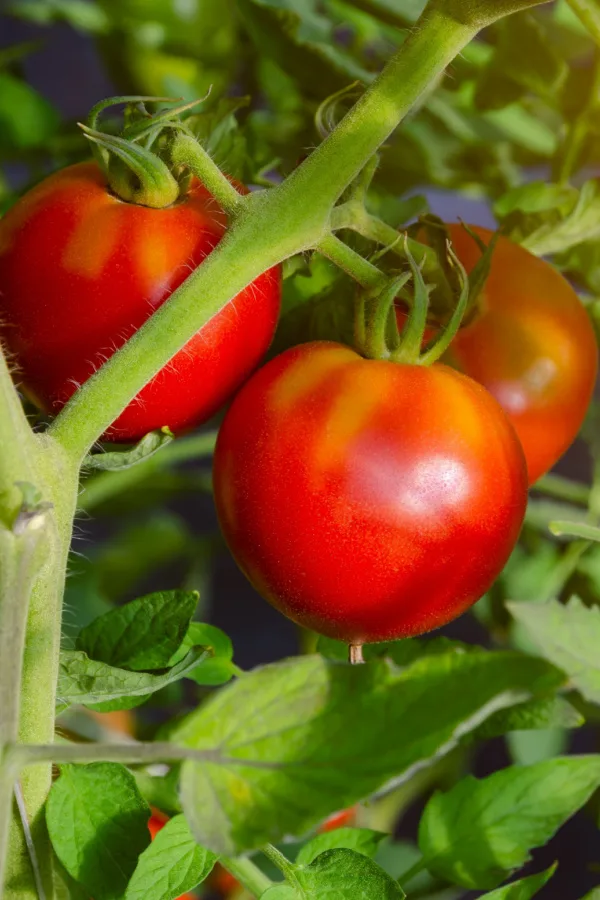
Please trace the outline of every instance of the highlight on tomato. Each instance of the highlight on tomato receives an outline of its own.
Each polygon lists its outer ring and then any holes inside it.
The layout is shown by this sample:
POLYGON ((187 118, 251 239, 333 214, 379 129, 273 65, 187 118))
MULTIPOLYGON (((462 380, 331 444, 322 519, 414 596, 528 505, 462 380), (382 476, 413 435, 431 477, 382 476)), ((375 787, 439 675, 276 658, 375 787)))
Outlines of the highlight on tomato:
MULTIPOLYGON (((448 362, 481 384, 495 396, 514 426, 524 449, 530 485, 554 465, 574 441, 581 427, 592 397, 598 370, 598 349, 591 321, 576 292, 556 268, 503 236, 499 236, 492 256, 489 274, 477 301, 476 311, 455 337, 446 358, 448 362)), ((467 272, 472 271, 483 253, 476 240, 460 223, 446 226, 455 252, 467 272)), ((486 246, 491 241, 492 232, 484 228, 470 227, 486 246)))
MULTIPOLYGON (((24 391, 44 411, 56 414, 71 396, 150 316, 210 253, 227 231, 227 217, 207 189, 196 179, 177 180, 158 156, 149 163, 138 144, 87 129, 95 142, 108 144, 97 160, 70 166, 46 178, 23 197, 0 221, 0 324, 0 337, 10 353, 24 391), (143 153, 138 169, 130 172, 112 152, 123 148, 113 141, 122 140, 131 154, 143 153), (152 181, 150 190, 142 191, 145 164, 160 168, 161 189, 152 181)), ((265 354, 275 331, 280 305, 280 272, 278 268, 265 272, 233 299, 191 339, 140 392, 108 430, 105 439, 131 442, 165 425, 178 434, 204 422, 227 401, 265 354)))

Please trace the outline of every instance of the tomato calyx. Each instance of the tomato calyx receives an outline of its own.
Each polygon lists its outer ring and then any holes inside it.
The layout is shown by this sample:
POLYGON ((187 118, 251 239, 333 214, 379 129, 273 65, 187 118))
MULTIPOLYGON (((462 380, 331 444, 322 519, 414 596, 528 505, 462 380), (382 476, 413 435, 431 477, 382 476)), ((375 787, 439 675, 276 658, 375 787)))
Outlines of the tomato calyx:
MULTIPOLYGON (((408 227, 408 234, 414 239, 433 249, 437 257, 438 264, 453 292, 456 297, 462 288, 462 274, 457 270, 455 254, 451 251, 451 236, 448 224, 435 215, 427 214, 419 218, 418 222, 408 227)), ((469 288, 468 302, 460 326, 467 326, 478 315, 482 292, 490 272, 492 259, 500 233, 496 231, 487 245, 471 227, 459 220, 462 228, 477 245, 481 254, 477 263, 468 276, 469 288)), ((446 300, 438 294, 437 285, 430 296, 430 309, 437 324, 447 321, 449 313, 446 300)))
POLYGON ((470 290, 467 274, 447 241, 446 255, 454 268, 460 291, 455 307, 447 323, 430 341, 426 341, 431 286, 426 284, 421 267, 417 264, 408 247, 408 237, 404 235, 404 253, 409 264, 409 271, 393 277, 383 289, 376 293, 359 293, 355 321, 355 341, 359 352, 367 358, 384 360, 411 365, 431 365, 440 359, 449 346, 459 329, 469 302, 470 290), (402 331, 398 329, 395 304, 397 296, 412 281, 413 290, 407 322, 402 331))
POLYGON ((94 156, 105 175, 112 193, 125 202, 153 208, 164 208, 172 205, 187 191, 191 175, 179 164, 174 164, 171 158, 172 133, 182 132, 192 136, 180 115, 202 102, 204 98, 169 109, 163 109, 151 115, 145 107, 148 102, 178 102, 173 98, 122 96, 107 99, 95 105, 89 114, 87 124, 79 124, 84 136, 91 144, 94 156), (125 104, 124 118, 125 126, 118 136, 99 129, 98 120, 101 112, 115 104, 125 104))

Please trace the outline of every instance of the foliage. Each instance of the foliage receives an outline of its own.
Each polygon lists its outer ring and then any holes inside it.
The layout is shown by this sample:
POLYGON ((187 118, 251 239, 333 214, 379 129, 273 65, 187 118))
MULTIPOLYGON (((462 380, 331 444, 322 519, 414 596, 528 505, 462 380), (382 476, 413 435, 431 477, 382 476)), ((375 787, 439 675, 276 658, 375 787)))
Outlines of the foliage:
MULTIPOLYGON (((552 897, 555 866, 523 869, 571 816, 597 815, 600 754, 568 755, 571 731, 585 724, 597 750, 600 697, 600 446, 594 414, 580 444, 587 468, 579 482, 548 475, 535 485, 519 545, 499 580, 468 616, 481 637, 478 645, 444 636, 368 646, 365 666, 348 666, 346 646, 321 638, 313 651, 243 672, 234 661, 244 650, 213 624, 215 563, 224 548, 212 524, 195 534, 179 503, 210 506, 212 431, 174 440, 168 429, 150 434, 132 448, 97 447, 85 457, 79 510, 99 522, 94 545, 76 544, 70 557, 58 678, 57 727, 61 736, 53 752, 60 770, 33 830, 43 845, 44 817, 67 897, 95 896, 96 900, 173 900, 188 891, 203 892, 217 859, 262 900, 461 898, 467 890, 486 891, 485 900, 527 900, 535 895, 552 897), (501 741, 512 763, 480 779, 468 773, 477 752, 490 739, 501 741), (358 827, 318 833, 329 813, 359 803, 358 827), (418 846, 396 840, 394 831, 413 802, 419 810, 418 846), (115 750, 108 713, 129 716, 129 741, 115 750), (151 803, 173 816, 151 844, 148 829, 151 803), (112 762, 86 755, 89 736, 99 737, 112 762)), ((192 99, 210 94, 184 121, 223 172, 267 193, 297 169, 406 40, 426 4, 418 0, 20 0, 5 10, 33 39, 0 51, 0 205, 5 211, 48 172, 85 158, 89 148, 32 75, 31 63, 64 27, 77 32, 118 93, 192 99)), ((347 246, 392 279, 406 269, 406 248, 393 236, 444 198, 479 201, 512 240, 556 265, 579 290, 595 324, 600 324, 600 197, 596 172, 600 153, 600 14, 595 0, 561 0, 546 4, 505 2, 506 15, 472 40, 451 64, 451 77, 431 83, 409 116, 381 145, 368 184, 356 182, 341 196, 348 219, 341 233, 347 246), (367 219, 355 220, 357 198, 366 202, 367 219)), ((356 272, 311 249, 285 260, 282 315, 270 354, 312 338, 352 343, 356 272)), ((38 500, 21 505, 16 520, 29 522, 44 511, 38 500)), ((443 298, 449 269, 434 270, 435 298, 443 298)), ((117 132, 117 116, 104 113, 107 130, 117 132)), ((485 12, 491 7, 487 2, 462 4, 485 12)), ((4 581, 0 571, 0 632, 4 581)))

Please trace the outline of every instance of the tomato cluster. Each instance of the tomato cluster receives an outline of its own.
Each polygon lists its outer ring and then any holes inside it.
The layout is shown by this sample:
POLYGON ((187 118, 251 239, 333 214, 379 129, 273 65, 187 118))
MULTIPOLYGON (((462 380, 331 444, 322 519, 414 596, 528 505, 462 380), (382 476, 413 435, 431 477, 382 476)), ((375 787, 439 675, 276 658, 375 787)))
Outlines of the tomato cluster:
MULTIPOLYGON (((214 462, 215 496, 221 527, 239 565, 259 592, 293 621, 316 632, 357 645, 418 635, 445 624, 470 607, 494 582, 516 543, 524 515, 528 485, 554 464, 575 438, 590 401, 597 375, 597 349, 592 326, 575 292, 554 268, 501 237, 492 259, 491 270, 474 315, 455 337, 446 358, 455 368, 439 364, 428 367, 362 359, 349 348, 327 343, 308 344, 286 352, 259 371, 236 397, 221 427, 214 462)), ((481 254, 478 243, 462 226, 451 226, 450 234, 459 259, 470 272, 481 254)), ((478 229, 482 241, 490 241, 491 233, 478 229)))
MULTIPOLYGON (((573 289, 554 268, 500 237, 476 312, 455 336, 443 364, 425 365, 366 359, 339 343, 313 343, 293 348, 265 365, 238 392, 221 427, 214 460, 215 501, 223 533, 239 565, 263 597, 300 625, 354 645, 418 635, 447 623, 472 605, 491 586, 515 545, 524 516, 527 486, 549 469, 575 438, 592 395, 597 370, 597 348, 590 322, 573 289)), ((0 222, 0 332, 27 394, 49 412, 57 412, 83 381, 132 335, 218 243, 227 228, 226 215, 198 180, 173 204, 157 210, 123 201, 108 189, 105 174, 96 163, 82 163, 50 176, 22 199, 0 222)), ((164 425, 179 433, 206 420, 237 391, 266 351, 276 326, 280 303, 280 271, 269 270, 232 300, 148 383, 112 425, 106 438, 130 441, 164 425)), ((455 250, 467 271, 474 267, 482 250, 462 226, 448 227, 455 250)), ((491 233, 478 229, 479 238, 488 243, 491 233)))

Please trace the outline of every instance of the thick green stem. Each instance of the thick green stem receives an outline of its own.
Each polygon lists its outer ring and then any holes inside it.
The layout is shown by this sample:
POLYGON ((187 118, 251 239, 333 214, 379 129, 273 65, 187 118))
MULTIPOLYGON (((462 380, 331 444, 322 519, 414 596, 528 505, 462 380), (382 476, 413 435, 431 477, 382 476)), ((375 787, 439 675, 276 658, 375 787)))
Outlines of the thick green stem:
POLYGON ((221 857, 219 860, 220 864, 232 875, 258 900, 274 883, 248 858, 235 858, 221 857))
POLYGON ((48 501, 38 470, 40 454, 37 440, 30 429, 11 379, 4 355, 0 349, 0 891, 5 880, 5 872, 8 867, 10 883, 17 872, 18 892, 12 894, 9 884, 3 894, 3 898, 37 896, 18 816, 11 819, 14 779, 7 768, 3 747, 18 739, 26 705, 23 701, 22 686, 26 680, 29 641, 25 641, 28 617, 31 613, 36 578, 49 555, 48 534, 51 515, 50 510, 40 505, 39 511, 24 504, 24 496, 37 490, 43 500, 48 501), (9 834, 11 830, 10 858, 6 866, 9 834))
POLYGON ((0 346, 0 522, 7 527, 12 527, 15 515, 22 504, 22 493, 18 486, 18 482, 34 482, 34 463, 32 459, 34 444, 34 437, 23 411, 21 403, 11 378, 7 362, 0 346))
POLYGON ((286 195, 288 204, 294 203, 297 210, 302 210, 302 197, 311 204, 320 203, 328 211, 411 109, 455 57, 474 36, 478 30, 477 26, 447 14, 443 4, 430 4, 402 47, 331 134, 277 190, 286 195))
POLYGON ((451 18, 435 8, 424 15, 417 29, 336 129, 280 187, 240 199, 234 223, 222 242, 148 322, 78 391, 57 418, 49 431, 78 463, 91 446, 147 382, 179 349, 238 293, 265 270, 292 255, 315 246, 329 233, 331 207, 437 76, 473 36, 477 29, 451 18))
MULTIPOLYGON (((44 500, 52 504, 52 509, 45 512, 44 563, 31 569, 35 578, 30 598, 27 626, 27 639, 23 660, 19 741, 26 744, 51 744, 54 739, 56 692, 60 646, 62 605, 67 560, 77 493, 77 471, 71 466, 63 451, 45 435, 37 438, 37 481, 44 500)), ((47 897, 53 898, 52 852, 46 829, 43 807, 51 784, 51 767, 49 763, 24 772, 21 781, 23 799, 47 897)), ((19 816, 14 815, 3 900, 36 900, 38 895, 19 816)))

